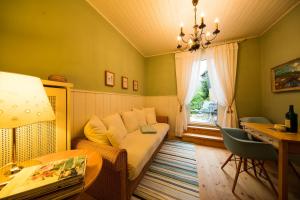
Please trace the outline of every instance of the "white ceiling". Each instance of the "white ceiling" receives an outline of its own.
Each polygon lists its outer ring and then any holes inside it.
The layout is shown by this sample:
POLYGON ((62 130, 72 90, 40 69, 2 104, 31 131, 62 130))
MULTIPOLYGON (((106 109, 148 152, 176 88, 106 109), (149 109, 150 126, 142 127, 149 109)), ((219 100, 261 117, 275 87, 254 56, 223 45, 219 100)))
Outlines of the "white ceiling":
MULTIPOLYGON (((182 21, 184 24, 184 31, 186 34, 191 33, 191 28, 193 24, 193 11, 192 0, 86 0, 124 36, 137 50, 145 56, 152 56, 176 51, 176 37, 179 32, 179 26, 182 21)), ((260 35, 270 28, 277 20, 298 4, 300 0, 199 0, 198 9, 198 20, 202 11, 205 15, 205 21, 211 31, 214 27, 214 20, 217 16, 220 21, 220 26, 221 32, 218 37, 218 41, 227 41, 235 39, 253 37, 260 35)))

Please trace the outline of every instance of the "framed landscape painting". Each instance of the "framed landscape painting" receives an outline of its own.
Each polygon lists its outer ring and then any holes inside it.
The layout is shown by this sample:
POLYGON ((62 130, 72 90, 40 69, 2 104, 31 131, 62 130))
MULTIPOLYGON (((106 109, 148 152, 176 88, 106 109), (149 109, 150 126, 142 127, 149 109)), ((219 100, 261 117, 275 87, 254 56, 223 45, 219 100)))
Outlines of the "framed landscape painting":
POLYGON ((300 90, 300 57, 296 59, 288 62, 275 67, 271 69, 272 77, 272 91, 275 92, 292 91, 296 90, 300 90))

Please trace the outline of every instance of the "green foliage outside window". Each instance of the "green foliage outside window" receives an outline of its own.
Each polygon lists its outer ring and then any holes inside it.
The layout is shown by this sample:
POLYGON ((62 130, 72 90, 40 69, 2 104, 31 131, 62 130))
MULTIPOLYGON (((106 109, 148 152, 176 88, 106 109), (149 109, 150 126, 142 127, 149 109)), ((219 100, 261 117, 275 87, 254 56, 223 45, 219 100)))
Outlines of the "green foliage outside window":
POLYGON ((189 107, 192 115, 198 113, 202 106, 204 101, 207 100, 209 100, 209 89, 210 85, 209 84, 209 80, 207 70, 202 76, 202 78, 200 86, 197 90, 195 95, 190 104, 189 103, 189 107))

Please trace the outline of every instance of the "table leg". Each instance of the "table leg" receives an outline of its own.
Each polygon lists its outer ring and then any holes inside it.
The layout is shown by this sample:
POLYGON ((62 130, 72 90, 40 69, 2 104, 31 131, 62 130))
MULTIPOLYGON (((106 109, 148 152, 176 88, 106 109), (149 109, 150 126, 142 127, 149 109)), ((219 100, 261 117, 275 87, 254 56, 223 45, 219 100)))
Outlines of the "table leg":
POLYGON ((279 147, 278 166, 278 199, 281 200, 287 200, 288 198, 288 176, 287 172, 288 162, 288 143, 284 141, 282 141, 279 143, 279 147))

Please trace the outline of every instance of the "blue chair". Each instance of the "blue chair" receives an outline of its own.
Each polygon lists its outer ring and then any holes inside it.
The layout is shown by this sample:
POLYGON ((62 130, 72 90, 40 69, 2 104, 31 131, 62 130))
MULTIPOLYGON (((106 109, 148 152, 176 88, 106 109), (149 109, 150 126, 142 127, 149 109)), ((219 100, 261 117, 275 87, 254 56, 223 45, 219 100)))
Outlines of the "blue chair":
POLYGON ((250 159, 260 161, 256 163, 252 163, 254 169, 258 165, 261 169, 264 174, 266 179, 269 183, 276 194, 278 193, 274 186, 270 178, 261 161, 271 160, 276 161, 277 159, 277 153, 275 149, 274 149, 272 145, 261 142, 254 141, 249 139, 246 132, 240 129, 232 128, 221 128, 221 132, 223 136, 224 142, 225 147, 234 155, 238 156, 239 160, 232 190, 233 194, 235 189, 239 175, 242 172, 241 169, 242 162, 246 159, 250 159))
MULTIPOLYGON (((257 123, 263 123, 270 124, 271 122, 270 120, 264 117, 244 117, 239 119, 240 122, 257 123)), ((223 165, 222 164, 221 169, 223 169, 229 161, 231 161, 233 156, 235 155, 231 154, 227 159, 223 165)), ((248 139, 256 141, 260 141, 256 139, 251 136, 253 135, 247 134, 248 138, 248 139)), ((255 167, 254 170, 255 176, 257 176, 255 167)), ((247 165, 247 160, 245 160, 245 165, 247 165)), ((254 165, 254 160, 252 160, 252 165, 254 165)), ((245 168, 245 171, 247 171, 247 167, 243 167, 245 168)), ((221 128, 220 126, 219 128, 221 128)))

